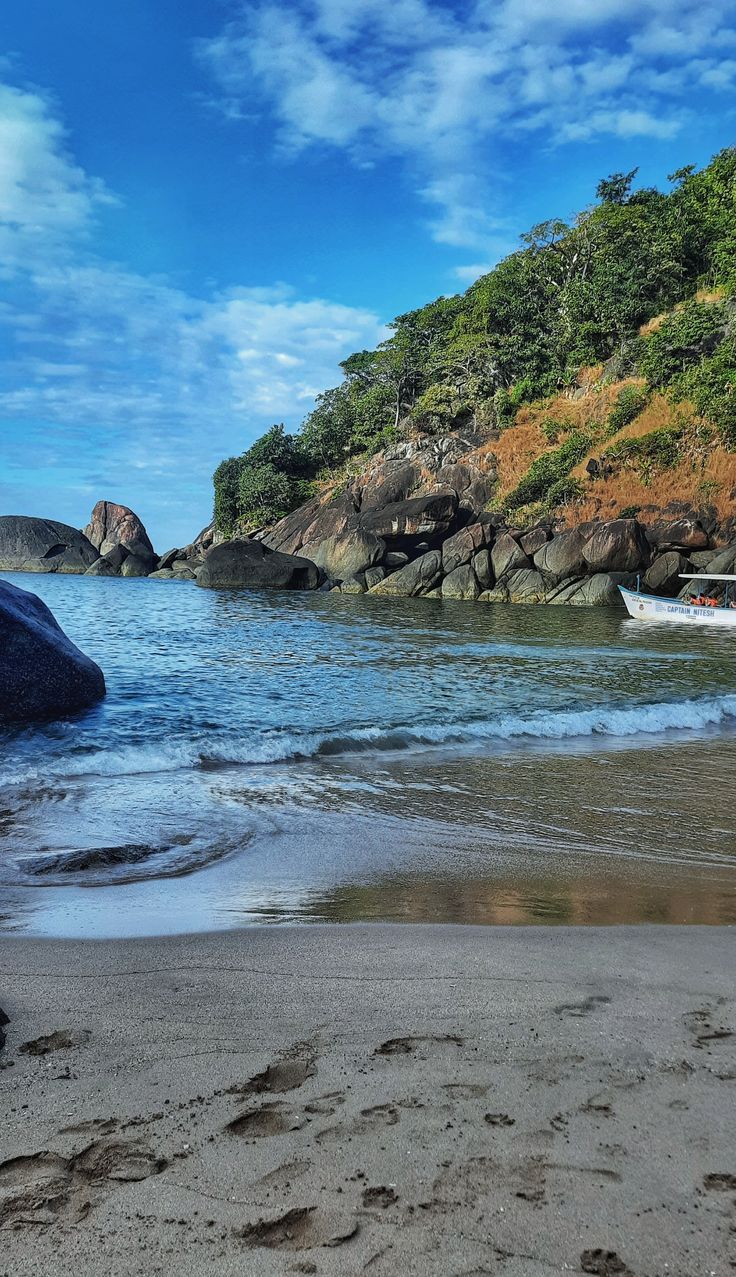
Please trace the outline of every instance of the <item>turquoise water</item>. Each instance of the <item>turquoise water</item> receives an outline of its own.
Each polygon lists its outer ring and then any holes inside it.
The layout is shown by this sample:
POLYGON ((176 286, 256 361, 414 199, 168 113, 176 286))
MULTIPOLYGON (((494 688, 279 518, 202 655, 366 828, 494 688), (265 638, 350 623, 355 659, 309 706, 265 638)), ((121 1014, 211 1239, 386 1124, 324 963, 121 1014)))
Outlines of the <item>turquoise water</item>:
POLYGON ((132 934, 236 925, 257 920, 396 918, 507 921, 624 921, 656 915, 673 920, 736 920, 736 850, 727 805, 736 752, 736 648, 733 635, 640 624, 617 610, 496 606, 314 594, 203 591, 191 584, 14 574, 7 579, 42 596, 74 641, 103 667, 109 689, 105 703, 71 721, 0 733, 0 912, 5 926, 57 934, 132 934))

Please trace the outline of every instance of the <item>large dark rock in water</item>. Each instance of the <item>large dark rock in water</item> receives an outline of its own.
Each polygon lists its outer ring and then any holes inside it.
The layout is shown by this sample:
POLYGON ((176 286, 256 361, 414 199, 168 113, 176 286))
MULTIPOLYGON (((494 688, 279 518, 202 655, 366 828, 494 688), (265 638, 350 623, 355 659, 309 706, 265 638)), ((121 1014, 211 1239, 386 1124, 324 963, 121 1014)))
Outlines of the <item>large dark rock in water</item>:
POLYGON ((81 652, 65 634, 46 605, 35 595, 0 580, 0 722, 10 722, 61 717, 88 707, 105 696, 104 676, 98 666, 81 652))
POLYGON ((98 552, 83 533, 67 525, 51 520, 25 516, 0 516, 0 571, 26 571, 44 573, 84 573, 98 557, 98 552))
POLYGON ((369 590, 371 594, 390 596, 409 597, 427 592, 439 583, 442 573, 442 556, 440 550, 432 550, 390 575, 369 590))
POLYGON ((322 578, 319 568, 309 560, 271 550, 262 543, 250 540, 234 540, 217 545, 209 551, 197 576, 197 584, 205 588, 265 588, 310 590, 318 588, 322 578))

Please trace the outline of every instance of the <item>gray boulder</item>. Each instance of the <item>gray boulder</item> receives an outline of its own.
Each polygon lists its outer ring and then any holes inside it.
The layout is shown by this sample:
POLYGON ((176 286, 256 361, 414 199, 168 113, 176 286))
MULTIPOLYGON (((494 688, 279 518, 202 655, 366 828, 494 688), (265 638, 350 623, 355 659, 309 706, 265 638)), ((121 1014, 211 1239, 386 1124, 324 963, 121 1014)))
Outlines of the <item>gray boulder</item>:
POLYGON ((148 557, 143 557, 132 553, 127 555, 120 569, 120 575, 124 577, 132 578, 147 577, 155 568, 156 560, 148 557))
POLYGON ((550 539, 550 535, 546 528, 537 527, 522 535, 520 539, 520 544, 526 555, 532 558, 539 549, 550 539))
POLYGON ((363 574, 367 589, 369 589, 381 582, 387 575, 386 571, 382 565, 377 565, 366 570, 363 574))
POLYGON ((509 533, 504 533, 497 538, 491 552, 491 562, 494 576, 497 581, 509 574, 519 569, 532 567, 531 563, 527 555, 516 540, 509 533))
POLYGON ((670 548, 699 551, 707 549, 710 544, 710 537, 699 519, 687 516, 680 519, 660 522, 651 526, 648 530, 650 542, 654 545, 662 549, 670 548))
POLYGON ((635 583, 635 577, 627 573, 616 572, 612 573, 598 573, 583 581, 578 588, 567 601, 571 606, 624 606, 622 597, 618 588, 620 584, 630 587, 635 583))
POLYGON ((441 575, 442 556, 440 551, 434 550, 409 563, 374 586, 369 591, 372 595, 401 596, 409 597, 425 593, 432 589, 441 575))
POLYGON ((475 554, 472 560, 472 567, 479 584, 482 591, 491 587, 493 583, 493 573, 491 561, 491 554, 487 548, 475 554))
POLYGON ((463 564, 455 569, 444 578, 441 585, 441 598, 458 599, 468 599, 475 600, 480 592, 479 583, 470 564, 463 564))
POLYGON ((85 575, 105 577, 116 577, 120 574, 113 565, 106 557, 99 558, 86 570, 85 575))
POLYGON ((360 528, 351 528, 333 537, 329 537, 317 544, 303 545, 301 552, 302 557, 310 559, 325 571, 328 576, 340 580, 346 579, 370 568, 384 557, 386 549, 385 542, 373 533, 360 528))
POLYGON ((65 634, 46 605, 35 595, 5 582, 0 582, 0 721, 9 722, 61 717, 93 705, 105 695, 104 676, 98 666, 81 652, 65 634))
POLYGON ((584 536, 579 528, 573 528, 556 535, 536 552, 533 559, 535 567, 542 573, 553 580, 560 581, 570 577, 583 575, 588 569, 588 565, 583 555, 584 536))
POLYGON ((505 582, 508 594, 508 601, 512 603, 528 603, 532 604, 545 602, 546 583, 540 572, 532 569, 519 569, 508 576, 505 582))
POLYGON ((310 560, 271 550, 262 543, 250 540, 240 539, 221 543, 209 550, 197 575, 197 585, 204 588, 264 588, 312 590, 318 588, 322 579, 320 569, 310 560))
POLYGON ((99 556, 97 550, 82 533, 68 525, 51 520, 24 516, 5 515, 0 517, 0 571, 24 571, 44 573, 84 573, 99 556))
POLYGON ((474 556, 493 542, 493 529, 486 524, 477 522, 462 529, 444 542, 442 549, 442 563, 443 571, 447 574, 451 573, 460 565, 469 563, 474 556))
POLYGON ((635 519, 619 519, 600 524, 585 543, 582 553, 586 564, 595 572, 630 572, 648 564, 650 556, 649 545, 642 527, 635 519))
POLYGON ((160 557, 158 561, 158 570, 162 570, 172 568, 175 561, 185 558, 184 553, 180 548, 173 548, 160 557))
POLYGON ((677 551, 669 551, 656 558, 647 570, 642 579, 642 587, 645 591, 665 596, 673 596, 679 592, 683 583, 680 579, 680 574, 686 571, 688 560, 677 551))
POLYGON ((365 593, 367 589, 365 577, 362 573, 348 578, 341 581, 339 588, 341 593, 346 594, 361 594, 365 593))

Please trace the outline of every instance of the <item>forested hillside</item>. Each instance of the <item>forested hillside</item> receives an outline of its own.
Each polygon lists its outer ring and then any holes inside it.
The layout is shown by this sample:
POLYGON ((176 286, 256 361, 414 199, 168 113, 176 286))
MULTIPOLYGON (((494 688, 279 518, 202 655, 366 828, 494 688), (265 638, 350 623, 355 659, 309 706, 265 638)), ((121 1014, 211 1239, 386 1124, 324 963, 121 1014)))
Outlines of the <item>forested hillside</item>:
POLYGON ((635 187, 636 170, 600 181, 595 203, 568 223, 550 219, 522 236, 521 247, 461 295, 442 297, 393 321, 391 336, 375 350, 357 352, 344 361, 341 385, 324 392, 296 436, 276 425, 241 456, 222 461, 215 474, 215 521, 225 535, 271 524, 402 436, 472 433, 494 477, 489 506, 525 525, 547 514, 569 521, 664 504, 671 495, 711 502, 723 518, 733 512, 736 471, 736 151, 730 147, 699 172, 688 166, 671 175, 669 192, 635 187))

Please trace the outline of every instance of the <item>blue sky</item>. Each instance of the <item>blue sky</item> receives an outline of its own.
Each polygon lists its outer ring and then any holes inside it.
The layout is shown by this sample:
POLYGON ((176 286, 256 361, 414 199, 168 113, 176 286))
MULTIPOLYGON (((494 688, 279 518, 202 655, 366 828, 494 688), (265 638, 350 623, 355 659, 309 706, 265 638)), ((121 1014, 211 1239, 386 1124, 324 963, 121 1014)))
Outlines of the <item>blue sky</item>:
POLYGON ((466 285, 517 244, 519 234, 545 216, 568 216, 591 200, 599 177, 640 165, 640 180, 664 185, 667 173, 686 163, 701 163, 735 139, 736 17, 732 0, 306 0, 218 3, 213 0, 129 0, 122 6, 91 0, 35 0, 31 6, 5 6, 0 27, 0 513, 42 514, 81 526, 99 497, 122 502, 139 512, 159 549, 187 542, 211 516, 211 472, 221 457, 241 451, 274 420, 296 428, 319 391, 339 381, 339 359, 380 339, 393 315, 466 285))

